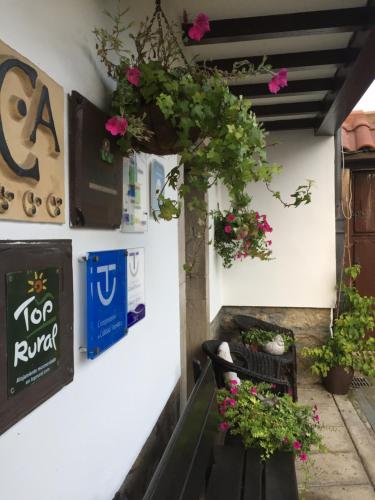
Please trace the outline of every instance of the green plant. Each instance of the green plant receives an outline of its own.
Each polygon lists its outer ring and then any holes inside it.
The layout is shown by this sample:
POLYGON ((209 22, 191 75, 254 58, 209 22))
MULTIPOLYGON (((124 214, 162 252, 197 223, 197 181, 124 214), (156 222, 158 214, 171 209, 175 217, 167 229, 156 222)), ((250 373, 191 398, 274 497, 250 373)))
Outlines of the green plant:
POLYGON ((218 390, 217 397, 221 422, 219 427, 223 430, 227 430, 233 435, 239 435, 245 447, 253 447, 260 448, 262 459, 266 459, 279 450, 292 452, 304 462, 308 461, 308 454, 312 448, 323 449, 321 437, 319 433, 320 421, 316 406, 312 407, 294 403, 289 395, 279 396, 274 394, 271 390, 272 386, 264 383, 256 385, 249 381, 242 381, 239 386, 232 380, 232 387, 218 390))
POLYGON ((285 351, 289 350, 289 349, 294 343, 293 338, 289 335, 282 333, 254 328, 248 331, 242 331, 241 336, 244 343, 249 345, 254 344, 260 347, 264 347, 265 344, 273 341, 276 335, 281 335, 284 341, 285 351))
MULTIPOLYGON (((351 368, 369 376, 375 376, 375 338, 366 335, 375 328, 375 297, 361 296, 353 284, 346 285, 343 281, 340 285, 341 292, 344 296, 344 303, 345 311, 338 315, 334 322, 333 334, 324 345, 312 348, 305 348, 302 353, 304 357, 309 357, 313 362, 311 368, 312 372, 325 377, 330 369, 338 366, 346 368, 351 368)), ((345 269, 345 274, 350 283, 357 278, 360 272, 360 266, 356 265, 345 269)))
MULTIPOLYGON (((273 175, 281 171, 281 167, 266 161, 266 134, 251 109, 251 102, 231 93, 228 83, 230 79, 260 73, 273 73, 265 58, 257 68, 248 61, 236 63, 230 73, 187 61, 179 45, 175 28, 170 26, 158 2, 153 17, 142 23, 137 34, 129 34, 135 45, 135 54, 131 54, 124 46, 121 36, 130 25, 123 27, 122 20, 127 11, 119 11, 114 15, 106 13, 113 21, 112 32, 101 28, 95 28, 97 54, 106 67, 109 74, 118 84, 112 100, 113 118, 107 129, 118 136, 118 143, 123 154, 127 155, 132 148, 142 148, 153 139, 156 127, 152 129, 149 118, 150 109, 157 110, 170 125, 175 134, 180 156, 178 163, 167 175, 166 182, 159 194, 159 212, 153 217, 168 220, 179 217, 181 210, 181 202, 185 197, 189 198, 188 207, 200 214, 200 226, 205 227, 208 213, 206 203, 202 194, 219 181, 227 188, 232 206, 237 210, 244 210, 252 200, 246 189, 249 182, 265 182, 275 197, 280 199, 280 193, 272 191, 269 187, 273 175), (177 200, 167 197, 165 193, 166 185, 177 191, 177 200)), ((296 206, 310 201, 310 185, 305 193, 299 190, 292 196, 296 199, 288 206, 296 206)), ((279 88, 286 85, 286 70, 281 74, 273 75, 271 91, 276 93, 279 88)), ((206 18, 202 21, 208 26, 208 16, 200 15, 206 18)))

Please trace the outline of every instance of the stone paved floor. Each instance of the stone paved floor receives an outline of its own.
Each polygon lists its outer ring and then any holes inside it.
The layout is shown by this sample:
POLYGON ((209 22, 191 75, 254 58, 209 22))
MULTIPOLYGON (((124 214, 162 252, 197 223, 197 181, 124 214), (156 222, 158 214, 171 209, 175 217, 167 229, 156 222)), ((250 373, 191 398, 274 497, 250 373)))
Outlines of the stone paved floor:
POLYGON ((326 392, 324 388, 317 384, 313 386, 304 385, 299 388, 299 403, 317 404, 318 412, 321 416, 323 440, 327 448, 327 453, 312 453, 310 457, 312 462, 311 471, 311 477, 308 481, 306 491, 304 492, 304 481, 303 464, 296 462, 298 480, 301 491, 301 499, 312 500, 375 500, 375 474, 371 467, 373 463, 375 468, 375 438, 361 422, 348 398, 333 396, 326 392))

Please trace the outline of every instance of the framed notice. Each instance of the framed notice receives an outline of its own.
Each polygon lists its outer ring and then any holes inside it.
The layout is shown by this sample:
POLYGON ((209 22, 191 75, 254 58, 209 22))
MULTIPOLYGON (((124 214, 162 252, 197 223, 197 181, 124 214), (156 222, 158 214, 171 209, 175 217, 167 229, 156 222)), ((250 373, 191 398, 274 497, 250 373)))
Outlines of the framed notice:
POLYGON ((144 248, 128 249, 128 327, 130 327, 145 317, 146 308, 145 307, 145 275, 144 248))
POLYGON ((73 323, 71 247, 70 241, 62 240, 52 241, 0 242, 1 259, 0 264, 0 433, 5 430, 67 384, 73 379, 73 323))
POLYGON ((127 331, 127 251, 123 249, 110 251, 90 252, 87 256, 87 283, 87 355, 88 359, 94 359, 126 335, 127 331))
POLYGON ((148 212, 147 191, 147 163, 145 155, 134 153, 128 158, 124 159, 124 168, 123 205, 123 215, 121 229, 122 232, 143 232, 147 231, 148 212))
POLYGON ((111 136, 105 129, 105 124, 108 118, 107 114, 74 90, 69 97, 69 171, 70 203, 70 226, 75 227, 82 227, 112 229, 120 227, 122 214, 123 182, 122 157, 116 143, 116 138, 111 136))

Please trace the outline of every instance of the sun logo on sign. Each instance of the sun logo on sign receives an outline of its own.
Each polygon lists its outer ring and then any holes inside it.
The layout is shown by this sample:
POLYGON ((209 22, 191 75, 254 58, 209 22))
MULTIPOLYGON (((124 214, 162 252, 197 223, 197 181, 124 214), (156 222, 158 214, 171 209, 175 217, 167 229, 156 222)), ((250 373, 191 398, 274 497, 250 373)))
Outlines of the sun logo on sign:
POLYGON ((32 286, 31 287, 28 291, 28 293, 40 293, 46 290, 46 285, 47 281, 48 280, 43 278, 43 272, 41 272, 38 276, 38 272, 34 272, 34 280, 29 280, 27 283, 32 286))

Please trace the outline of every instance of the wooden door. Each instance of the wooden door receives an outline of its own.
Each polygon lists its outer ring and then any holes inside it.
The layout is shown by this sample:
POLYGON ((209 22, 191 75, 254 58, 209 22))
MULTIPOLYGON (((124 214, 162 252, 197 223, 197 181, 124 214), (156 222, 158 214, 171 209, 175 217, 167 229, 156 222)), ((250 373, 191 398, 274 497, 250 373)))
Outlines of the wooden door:
POLYGON ((351 228, 351 237, 352 263, 361 265, 361 273, 356 281, 356 285, 359 291, 362 295, 375 296, 375 168, 371 170, 352 171, 353 214, 351 228))

